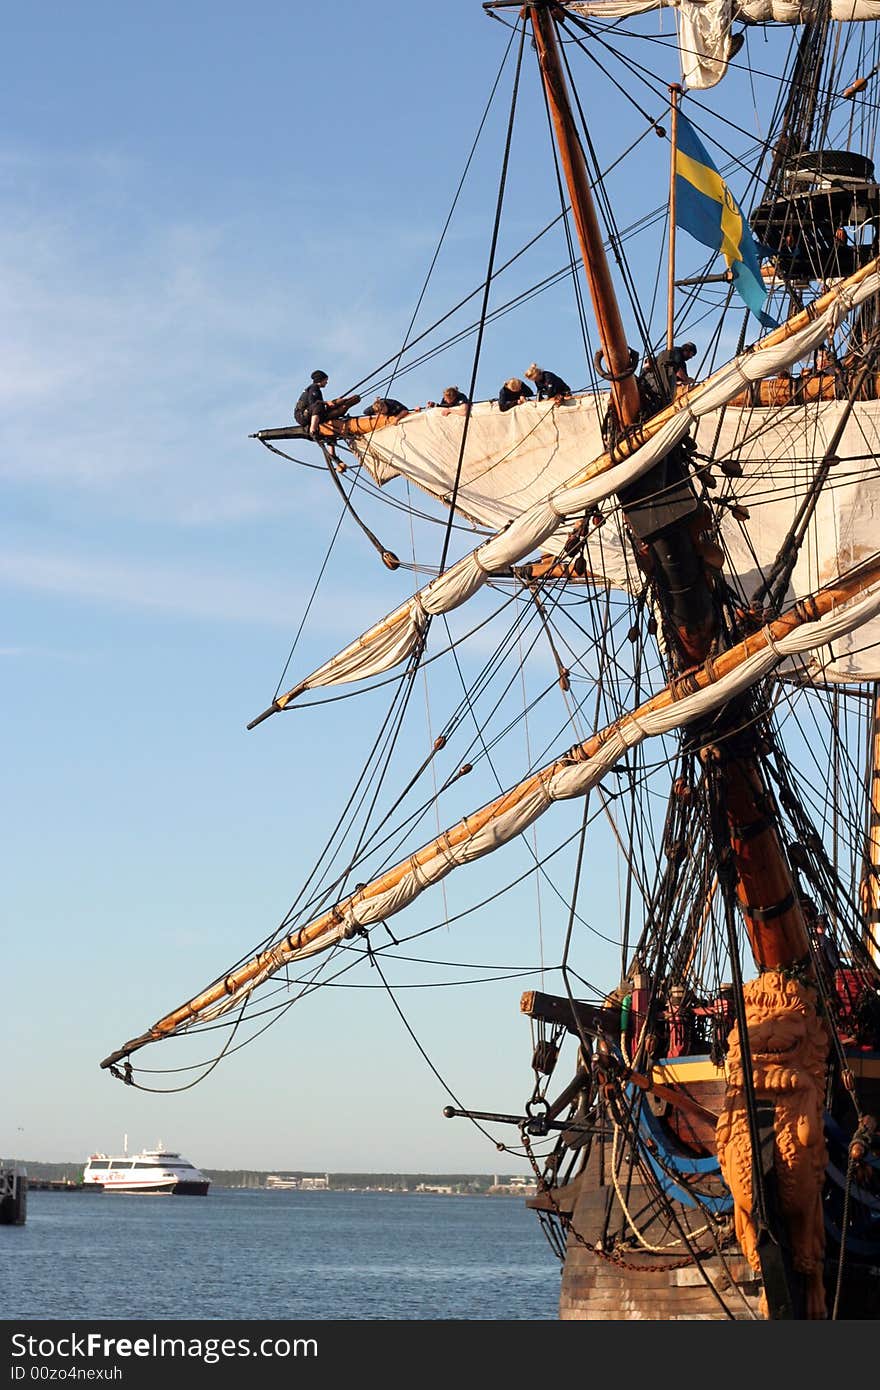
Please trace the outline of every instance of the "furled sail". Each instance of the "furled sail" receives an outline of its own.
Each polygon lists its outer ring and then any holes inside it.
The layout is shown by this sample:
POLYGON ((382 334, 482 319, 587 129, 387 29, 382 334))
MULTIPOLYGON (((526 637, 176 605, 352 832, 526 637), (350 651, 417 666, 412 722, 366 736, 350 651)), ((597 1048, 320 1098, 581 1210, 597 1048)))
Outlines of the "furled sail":
POLYGON ((235 969, 104 1060, 101 1067, 110 1067, 148 1043, 184 1030, 192 1023, 213 1020, 243 1001, 256 987, 290 962, 312 956, 401 911, 423 891, 457 867, 485 856, 524 831, 556 801, 582 796, 605 776, 624 753, 645 739, 678 729, 710 713, 766 676, 780 662, 835 641, 880 613, 880 558, 876 557, 853 575, 799 603, 786 614, 677 681, 513 787, 314 919, 235 969))
POLYGON ((731 48, 731 27, 733 23, 798 25, 829 16, 835 21, 862 22, 880 19, 880 0, 829 0, 793 0, 697 0, 571 0, 562 7, 583 17, 606 19, 624 18, 657 9, 670 8, 676 12, 682 72, 685 81, 691 89, 705 89, 716 85, 726 74, 731 48))
MULTIPOLYGON (((728 573, 736 578, 744 594, 752 592, 783 546, 791 523, 812 486, 816 468, 842 423, 833 482, 820 496, 808 545, 803 547, 792 574, 789 593, 792 599, 809 593, 834 574, 844 572, 873 551, 880 528, 880 400, 857 401, 851 411, 846 401, 816 399, 785 406, 735 405, 700 416, 693 436, 699 456, 735 461, 743 471, 735 487, 736 502, 750 511, 746 526, 727 507, 719 513, 728 573)), ((501 530, 515 514, 537 504, 575 475, 579 460, 602 449, 599 417, 607 409, 608 396, 588 393, 561 403, 529 401, 503 414, 492 401, 472 406, 455 509, 475 522, 501 530)), ((451 498, 462 442, 465 408, 415 412, 367 437, 348 440, 380 485, 402 475, 446 504, 451 498)), ((588 571, 595 581, 625 590, 642 581, 616 528, 606 526, 588 556, 588 571)), ((854 635, 846 650, 820 661, 822 681, 880 679, 880 633, 854 635)), ((543 552, 558 555, 572 529, 568 519, 540 543, 543 552)), ((393 621, 385 635, 390 647, 400 634, 393 621)), ((404 659, 409 649, 407 640, 396 659, 404 659)))
MULTIPOLYGON (((548 541, 566 520, 570 523, 620 489, 630 485, 682 440, 700 420, 715 413, 748 385, 790 366, 831 336, 844 317, 880 290, 879 257, 820 297, 809 307, 770 333, 648 421, 636 434, 627 437, 610 453, 604 453, 516 515, 505 529, 456 563, 276 700, 267 713, 281 709, 306 690, 372 677, 407 659, 418 647, 430 616, 456 609, 482 587, 492 575, 503 574, 548 541)), ((838 560, 836 536, 820 583, 848 566, 838 560)), ((409 428, 405 418, 400 426, 389 427, 396 434, 409 428)), ((567 407, 561 407, 555 426, 568 415, 567 407)), ((538 424, 551 419, 548 407, 539 418, 538 424)), ((369 454, 377 448, 375 437, 365 448, 369 454)), ((528 415, 518 428, 528 433, 528 415)), ((770 547, 766 559, 774 558, 776 551, 770 547)), ((750 549, 745 558, 754 565, 750 549)))

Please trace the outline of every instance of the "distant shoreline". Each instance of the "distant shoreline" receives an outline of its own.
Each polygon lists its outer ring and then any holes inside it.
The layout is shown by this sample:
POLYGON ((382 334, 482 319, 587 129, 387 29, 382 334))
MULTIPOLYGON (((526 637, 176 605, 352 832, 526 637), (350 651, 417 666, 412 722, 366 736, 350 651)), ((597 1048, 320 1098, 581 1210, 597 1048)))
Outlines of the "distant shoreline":
MULTIPOLYGON (((210 1179, 213 1187, 233 1190, 296 1191, 398 1192, 425 1195, 509 1195, 523 1197, 532 1195, 536 1186, 531 1175, 500 1173, 446 1173, 336 1172, 289 1169, 259 1170, 214 1170, 203 1166, 202 1170, 210 1179), (285 1185, 270 1185, 268 1178, 282 1178, 285 1185)), ((27 1173, 30 1188, 34 1190, 82 1190, 82 1164, 37 1162, 21 1159, 2 1161, 16 1164, 27 1173)))

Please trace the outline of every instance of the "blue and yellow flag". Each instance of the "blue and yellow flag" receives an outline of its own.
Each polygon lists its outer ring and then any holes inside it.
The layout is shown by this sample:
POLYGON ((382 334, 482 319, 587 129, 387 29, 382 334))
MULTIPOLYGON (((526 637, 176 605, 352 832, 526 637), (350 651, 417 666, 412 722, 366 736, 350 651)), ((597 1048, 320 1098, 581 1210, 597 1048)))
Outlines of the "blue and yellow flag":
POLYGON ((765 328, 778 326, 763 310, 767 290, 761 277, 758 251, 748 223, 691 125, 680 113, 677 122, 677 144, 675 162, 676 225, 682 227, 701 243, 724 255, 728 268, 732 271, 735 287, 747 306, 765 328))

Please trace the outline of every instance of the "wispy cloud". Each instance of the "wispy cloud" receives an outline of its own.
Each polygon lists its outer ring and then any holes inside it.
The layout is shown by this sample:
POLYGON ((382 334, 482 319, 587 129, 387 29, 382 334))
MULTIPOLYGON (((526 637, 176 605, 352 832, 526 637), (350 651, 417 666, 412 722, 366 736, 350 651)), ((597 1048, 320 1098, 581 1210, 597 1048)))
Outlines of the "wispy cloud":
MULTIPOLYGON (((113 608, 137 608, 187 617, 283 628, 293 633, 298 625, 303 607, 302 592, 279 589, 277 576, 266 574, 264 578, 234 576, 210 567, 184 567, 178 564, 148 563, 98 557, 59 555, 48 550, 4 545, 0 549, 0 584, 33 594, 52 595, 113 608)), ((391 607, 387 596, 361 588, 357 594, 346 593, 324 603, 316 618, 316 627, 330 637, 346 643, 391 607)), ((11 655, 20 649, 10 648, 6 652, 11 655)))
MULTIPOLYGON (((360 316, 351 317, 351 304, 329 313, 309 257, 281 260, 274 272, 266 264, 269 242, 259 234, 266 218, 247 209, 224 220, 151 208, 136 171, 114 150, 79 162, 79 194, 59 204, 45 195, 60 176, 56 169, 8 150, 0 159, 0 329, 0 478, 23 489, 52 485, 56 502, 85 493, 94 505, 126 511, 184 526, 205 525, 277 511, 278 496, 267 498, 253 463, 259 447, 247 438, 260 428, 287 423, 304 376, 320 359, 341 390, 359 375, 365 342, 383 341, 379 296, 363 292, 360 316)), ((288 506, 295 512, 302 504, 303 490, 291 488, 288 506)), ((277 230, 270 246, 280 248, 277 230)))

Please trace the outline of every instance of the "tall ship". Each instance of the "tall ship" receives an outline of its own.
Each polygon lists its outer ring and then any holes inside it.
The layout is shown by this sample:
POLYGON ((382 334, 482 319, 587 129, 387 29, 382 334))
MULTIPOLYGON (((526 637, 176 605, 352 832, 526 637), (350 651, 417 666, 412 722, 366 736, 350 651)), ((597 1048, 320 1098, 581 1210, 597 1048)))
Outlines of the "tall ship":
POLYGON ((154 1149, 145 1149, 131 1156, 125 1143, 123 1154, 92 1153, 89 1157, 83 1169, 83 1184, 108 1192, 131 1194, 155 1194, 198 1196, 207 1195, 211 1180, 182 1155, 165 1149, 161 1140, 154 1149))
MULTIPOLYGON (((198 987, 100 1062, 127 1085, 152 1085, 158 1058, 195 1057, 207 1076, 224 1049, 258 1037, 300 998, 359 977, 383 984, 420 1049, 415 1003, 394 986, 405 961, 453 968, 451 942, 493 923, 496 957, 472 972, 514 978, 530 931, 541 970, 511 1001, 530 1037, 518 1108, 453 1094, 439 1123, 471 1124, 532 1170, 536 1191, 525 1200, 561 1265, 560 1319, 845 1320, 875 1318, 880 1300, 880 198, 874 160, 880 57, 879 0, 608 0, 527 4, 483 4, 499 43, 484 110, 495 172, 482 277, 430 323, 414 322, 394 353, 378 351, 335 406, 314 393, 308 415, 259 427, 252 438, 282 459, 321 470, 345 543, 320 572, 354 594, 371 562, 389 601, 344 647, 285 675, 248 725, 290 749, 359 716, 361 764, 340 792, 324 850, 277 927, 198 987), (489 341, 535 342, 539 322, 559 353, 497 386, 482 369, 489 341), (505 196, 518 178, 528 182, 535 225, 505 224, 505 196), (428 362, 434 379, 460 381, 447 397, 405 407, 428 362), (527 336, 516 337, 514 314, 530 315, 527 336)), ((470 1039, 471 1088, 494 1051, 477 1009, 458 1004, 448 1019, 470 1039)), ((338 990, 323 999, 328 1028, 343 1026, 338 990)), ((316 584, 302 620, 320 624, 322 588, 316 584)))

